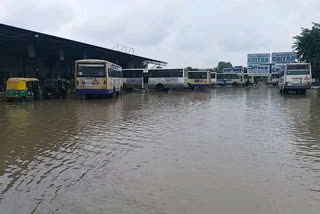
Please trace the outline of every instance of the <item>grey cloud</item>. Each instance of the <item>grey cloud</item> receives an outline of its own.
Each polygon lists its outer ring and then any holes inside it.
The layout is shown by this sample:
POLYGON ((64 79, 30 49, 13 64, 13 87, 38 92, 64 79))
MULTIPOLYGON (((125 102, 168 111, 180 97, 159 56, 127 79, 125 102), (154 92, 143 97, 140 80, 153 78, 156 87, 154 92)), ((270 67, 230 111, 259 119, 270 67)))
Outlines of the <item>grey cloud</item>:
POLYGON ((7 4, 4 4, 6 13, 6 16, 0 21, 10 24, 23 28, 35 30, 39 30, 47 32, 52 32, 56 31, 63 25, 71 21, 72 19, 72 10, 69 6, 56 3, 57 4, 53 4, 45 5, 38 3, 42 1, 31 1, 23 3, 23 1, 17 3, 17 1, 8 1, 7 4))
POLYGON ((93 0, 89 3, 83 0, 53 1, 20 0, 18 4, 3 0, 5 3, 0 5, 0 12, 6 11, 0 17, 1 22, 66 37, 77 40, 107 47, 111 47, 118 43, 135 48, 135 52, 140 55, 168 61, 170 67, 179 66, 189 66, 213 67, 221 60, 230 61, 234 64, 246 65, 246 53, 282 51, 290 51, 293 41, 292 37, 300 33, 300 27, 306 27, 311 26, 312 21, 320 20, 320 15, 317 10, 320 6, 320 2, 316 0, 285 0, 281 1, 273 0, 259 0, 255 1, 245 0, 236 0, 220 1, 216 0, 188 1, 179 0, 175 1, 165 0, 161 1, 141 0, 106 1, 100 0, 93 0))

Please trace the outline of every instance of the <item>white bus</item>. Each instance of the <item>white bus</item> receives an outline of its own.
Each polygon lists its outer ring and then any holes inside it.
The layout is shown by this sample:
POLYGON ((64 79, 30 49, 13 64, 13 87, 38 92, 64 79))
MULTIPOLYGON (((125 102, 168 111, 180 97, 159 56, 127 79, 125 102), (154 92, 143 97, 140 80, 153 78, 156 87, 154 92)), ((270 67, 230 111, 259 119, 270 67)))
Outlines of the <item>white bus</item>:
POLYGON ((211 84, 211 72, 208 70, 199 70, 197 71, 188 71, 188 84, 189 88, 204 87, 209 87, 211 84))
POLYGON ((216 74, 218 73, 214 72, 211 72, 211 84, 212 86, 216 85, 216 74))
POLYGON ((224 86, 231 85, 235 87, 239 86, 244 85, 244 74, 240 73, 217 73, 216 76, 216 85, 224 86))
POLYGON ((122 68, 119 66, 110 62, 104 60, 90 59, 86 59, 82 60, 77 60, 75 63, 75 88, 76 94, 87 95, 94 95, 121 94, 123 85, 122 80, 122 68))
POLYGON ((149 74, 148 81, 148 87, 150 88, 154 88, 158 90, 164 89, 183 88, 187 87, 188 75, 188 71, 185 69, 164 69, 161 68, 157 69, 149 69, 148 76, 149 74))
POLYGON ((311 70, 311 64, 309 63, 289 63, 291 64, 286 64, 284 68, 284 71, 280 73, 280 76, 278 85, 280 92, 285 94, 289 91, 301 92, 301 93, 305 94, 307 89, 311 88, 312 75, 311 70))
POLYGON ((143 72, 148 69, 123 69, 122 72, 123 81, 123 85, 125 89, 142 89, 143 87, 143 72))

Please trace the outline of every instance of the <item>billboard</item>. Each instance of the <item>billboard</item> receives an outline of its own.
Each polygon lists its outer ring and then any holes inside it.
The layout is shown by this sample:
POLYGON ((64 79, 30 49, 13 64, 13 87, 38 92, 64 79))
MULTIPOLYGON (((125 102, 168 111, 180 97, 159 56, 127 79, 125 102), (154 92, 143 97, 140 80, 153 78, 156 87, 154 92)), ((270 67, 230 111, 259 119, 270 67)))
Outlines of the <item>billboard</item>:
POLYGON ((243 67, 233 67, 231 68, 224 68, 223 72, 226 73, 244 73, 244 71, 243 67))
POLYGON ((284 66, 286 65, 282 64, 274 64, 276 65, 272 65, 271 73, 274 74, 279 74, 279 73, 284 71, 284 66))
POLYGON ((247 70, 249 74, 262 75, 268 75, 270 71, 270 66, 268 65, 249 65, 247 68, 247 70))
POLYGON ((248 54, 247 57, 247 64, 248 66, 252 65, 256 65, 269 64, 270 62, 270 54, 268 53, 263 53, 261 54, 248 54))
POLYGON ((272 63, 277 64, 281 64, 292 63, 296 62, 296 57, 295 53, 291 52, 274 52, 276 53, 272 53, 272 63))

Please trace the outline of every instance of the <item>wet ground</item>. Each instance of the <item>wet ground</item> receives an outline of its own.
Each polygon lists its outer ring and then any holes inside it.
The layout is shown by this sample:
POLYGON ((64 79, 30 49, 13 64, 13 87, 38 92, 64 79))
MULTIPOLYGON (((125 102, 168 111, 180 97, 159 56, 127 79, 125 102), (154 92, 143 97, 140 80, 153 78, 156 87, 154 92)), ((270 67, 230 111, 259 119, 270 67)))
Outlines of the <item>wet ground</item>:
POLYGON ((298 95, 279 96, 277 89, 263 88, 219 88, 208 91, 170 93, 128 94, 118 98, 95 100, 85 100, 75 99, 20 103, 0 102, 0 213, 137 213, 142 214, 156 213, 203 214, 222 213, 255 214, 259 213, 320 214, 320 94, 317 90, 309 91, 307 95, 298 95))

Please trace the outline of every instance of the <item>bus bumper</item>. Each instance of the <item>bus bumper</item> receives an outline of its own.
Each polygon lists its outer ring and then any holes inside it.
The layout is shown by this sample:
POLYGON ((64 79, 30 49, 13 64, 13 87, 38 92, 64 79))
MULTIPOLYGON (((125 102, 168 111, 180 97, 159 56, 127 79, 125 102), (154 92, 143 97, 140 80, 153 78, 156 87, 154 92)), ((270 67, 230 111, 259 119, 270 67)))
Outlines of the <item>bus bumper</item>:
POLYGON ((209 84, 191 84, 192 87, 200 87, 198 88, 203 87, 208 87, 211 85, 209 84))
POLYGON ((307 89, 311 89, 311 86, 310 85, 302 86, 287 85, 286 84, 283 88, 283 89, 290 90, 296 90, 307 89))
POLYGON ((100 95, 107 94, 112 94, 113 92, 113 91, 111 88, 110 90, 106 89, 76 89, 76 94, 82 95, 81 94, 87 95, 85 94, 89 95, 93 95, 95 94, 99 95, 102 94, 100 95))

